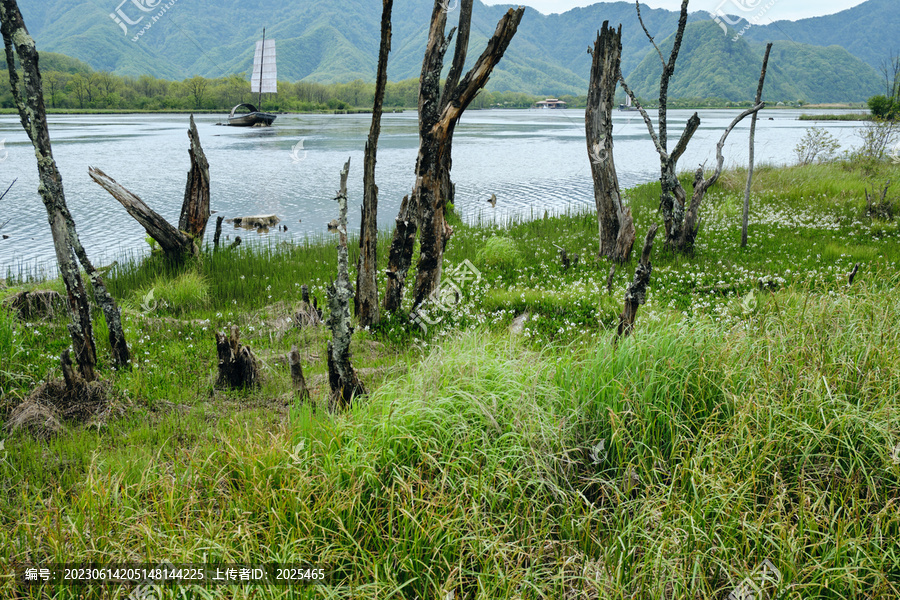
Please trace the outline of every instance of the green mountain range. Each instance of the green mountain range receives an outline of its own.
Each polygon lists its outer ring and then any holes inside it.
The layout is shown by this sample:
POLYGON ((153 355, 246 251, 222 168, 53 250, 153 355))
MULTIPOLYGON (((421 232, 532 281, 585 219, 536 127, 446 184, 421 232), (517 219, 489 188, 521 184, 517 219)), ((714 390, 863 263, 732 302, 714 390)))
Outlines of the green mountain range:
MULTIPOLYGON (((277 42, 279 79, 327 82, 375 79, 381 3, 376 0, 219 0, 214 4, 189 0, 19 0, 23 15, 41 50, 56 52, 82 60, 95 69, 136 76, 146 74, 179 80, 196 75, 215 77, 250 71, 253 42, 261 37, 263 26, 277 42)), ((870 0, 852 9, 829 17, 752 27, 735 42, 736 31, 723 32, 706 13, 693 13, 687 36, 693 50, 682 51, 672 97, 718 97, 730 100, 747 100, 753 96, 764 41, 779 38, 773 58, 772 98, 817 102, 863 100, 881 91, 880 77, 874 65, 889 55, 900 9, 895 0, 870 0), (870 39, 884 40, 883 46, 871 48, 870 39), (843 19, 857 25, 838 28, 843 19), (843 48, 825 46, 836 39, 843 48), (824 37, 820 30, 840 29, 824 37)), ((604 20, 623 25, 623 72, 640 94, 652 97, 653 54, 630 2, 601 3, 547 16, 528 8, 517 34, 491 80, 488 89, 550 95, 586 93, 590 59, 586 51, 604 20)), ((418 76, 432 5, 425 0, 395 0, 389 78, 394 81, 418 76)), ((476 0, 470 42, 470 60, 474 62, 507 6, 487 6, 476 0)), ((664 40, 676 30, 676 12, 642 7, 643 20, 657 40, 664 40)), ((450 11, 450 24, 458 12, 450 11)))

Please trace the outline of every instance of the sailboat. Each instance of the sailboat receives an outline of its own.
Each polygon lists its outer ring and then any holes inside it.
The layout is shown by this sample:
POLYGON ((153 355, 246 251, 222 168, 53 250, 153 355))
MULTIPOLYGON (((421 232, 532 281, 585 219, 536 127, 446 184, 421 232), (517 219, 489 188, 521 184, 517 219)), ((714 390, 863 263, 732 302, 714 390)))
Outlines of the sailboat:
MULTIPOLYGON (((266 40, 264 28, 262 41, 257 41, 251 78, 251 93, 259 93, 257 105, 261 107, 261 99, 262 93, 277 93, 277 78, 275 40, 266 40)), ((260 111, 253 104, 243 103, 234 107, 229 115, 228 124, 232 126, 270 126, 276 118, 275 114, 260 111), (237 112, 245 107, 249 112, 243 113, 237 112)))
POLYGON ((626 94, 625 99, 625 103, 619 105, 619 111, 636 111, 639 109, 633 106, 632 100, 630 95, 626 94))

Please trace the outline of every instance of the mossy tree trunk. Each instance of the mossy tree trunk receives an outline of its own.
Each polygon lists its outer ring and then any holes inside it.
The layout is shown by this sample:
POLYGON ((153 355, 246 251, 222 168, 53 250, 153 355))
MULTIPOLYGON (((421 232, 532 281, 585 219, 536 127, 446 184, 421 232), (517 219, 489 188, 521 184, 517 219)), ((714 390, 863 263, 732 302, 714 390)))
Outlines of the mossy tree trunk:
POLYGON ((365 395, 366 391, 350 361, 350 345, 353 331, 350 315, 350 302, 353 296, 353 292, 349 277, 347 237, 347 179, 349 171, 349 158, 341 172, 340 190, 336 199, 339 205, 338 233, 339 237, 338 254, 338 276, 336 281, 329 284, 326 289, 329 306, 329 313, 327 324, 332 333, 332 339, 327 346, 327 358, 332 408, 348 408, 354 397, 365 395))
POLYGON ((82 378, 87 381, 95 380, 96 353, 87 295, 78 267, 79 260, 90 279, 96 300, 105 315, 114 365, 126 368, 130 363, 130 355, 121 322, 119 308, 106 287, 102 277, 89 259, 79 239, 73 218, 67 207, 61 177, 53 156, 46 116, 38 54, 34 41, 29 34, 15 0, 0 0, 0 30, 3 36, 11 91, 19 113, 21 122, 34 147, 37 158, 40 184, 38 190, 47 211, 59 270, 66 288, 68 305, 72 319, 69 329, 75 355, 75 361, 82 378))

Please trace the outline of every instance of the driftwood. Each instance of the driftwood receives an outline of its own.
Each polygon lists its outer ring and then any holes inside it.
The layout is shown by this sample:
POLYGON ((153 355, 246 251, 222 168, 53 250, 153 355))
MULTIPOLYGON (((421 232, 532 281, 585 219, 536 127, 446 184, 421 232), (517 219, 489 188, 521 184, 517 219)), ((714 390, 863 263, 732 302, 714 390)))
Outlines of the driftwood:
POLYGON ((29 34, 15 0, 0 0, 0 31, 3 35, 9 79, 10 91, 19 113, 21 122, 35 149, 40 183, 38 190, 47 211, 59 270, 65 286, 71 321, 69 331, 75 353, 75 360, 82 377, 89 382, 95 380, 96 350, 86 291, 78 267, 78 261, 85 270, 92 284, 96 301, 103 311, 107 323, 114 364, 126 368, 130 363, 130 355, 125 338, 118 306, 106 287, 100 274, 90 261, 77 233, 74 220, 67 207, 61 177, 53 157, 45 110, 38 53, 34 41, 29 34))
POLYGON ((360 236, 360 254, 358 262, 355 299, 355 311, 360 327, 371 327, 380 320, 378 296, 377 267, 377 214, 378 188, 375 182, 375 174, 377 147, 381 124, 382 110, 387 80, 387 62, 391 44, 391 17, 393 0, 383 0, 381 35, 372 120, 364 154, 364 195, 360 236))
POLYGON ((364 395, 366 391, 350 361, 350 344, 353 331, 349 308, 353 293, 349 278, 347 235, 347 179, 349 171, 350 159, 341 171, 340 190, 336 198, 339 205, 339 214, 338 275, 337 280, 327 286, 329 309, 328 325, 332 333, 332 340, 327 344, 329 381, 331 390, 331 408, 348 408, 354 397, 364 395))
POLYGON ((634 280, 627 286, 623 310, 619 317, 618 330, 615 339, 616 344, 621 337, 627 337, 633 330, 636 317, 639 307, 646 302, 646 293, 652 269, 650 259, 654 240, 659 226, 655 224, 648 230, 639 264, 635 271, 634 280))
MULTIPOLYGON (((748 228, 749 218, 750 196, 754 171, 755 151, 755 136, 758 113, 754 113, 751 121, 749 147, 749 156, 748 175, 745 190, 744 205, 742 221, 741 248, 746 247, 748 242, 748 228)), ((769 57, 773 45, 770 41, 767 45, 763 61, 757 92, 755 104, 758 105, 762 103, 762 95, 769 57)))
POLYGON ((209 164, 200 143, 199 134, 195 124, 193 115, 191 115, 188 133, 190 144, 189 152, 191 163, 191 167, 188 173, 185 192, 179 220, 179 229, 194 238, 198 243, 202 241, 210 214, 210 185, 209 164))
POLYGON ((239 340, 239 331, 236 325, 231 328, 230 337, 223 332, 215 332, 218 360, 218 372, 215 386, 219 388, 226 387, 233 389, 242 389, 259 385, 259 370, 258 363, 250 348, 241 344, 239 340))
POLYGON ((198 254, 198 248, 191 236, 168 223, 164 218, 146 205, 141 198, 129 191, 99 169, 89 166, 89 176, 121 203, 128 213, 143 226, 147 233, 158 243, 166 255, 177 259, 182 257, 186 254, 198 254))
MULTIPOLYGON (((384 307, 389 312, 399 311, 402 301, 404 284, 411 261, 416 233, 420 235, 420 251, 414 295, 414 307, 422 304, 440 283, 443 253, 452 230, 443 218, 447 199, 441 191, 444 168, 449 169, 449 147, 455 127, 464 111, 486 83, 493 69, 500 61, 516 31, 525 8, 509 9, 500 20, 484 51, 464 77, 455 84, 456 71, 461 72, 462 66, 455 56, 448 79, 449 84, 441 95, 440 79, 445 53, 451 40, 444 35, 447 17, 446 0, 435 0, 420 80, 418 111, 420 142, 416 166, 416 182, 408 201, 402 204, 391 247, 384 307)), ((460 17, 460 36, 468 36, 469 19, 464 9, 460 17)), ((464 58, 462 44, 457 53, 464 58)))
POLYGON ((303 373, 300 354, 295 344, 287 357, 290 368, 293 386, 297 394, 301 401, 307 401, 310 397, 309 391, 303 373))
POLYGON ((154 211, 135 194, 98 169, 89 166, 89 176, 120 202, 130 215, 142 225, 146 231, 160 246, 165 254, 175 260, 180 260, 186 255, 198 255, 199 250, 210 214, 210 186, 209 165, 201 146, 198 132, 192 114, 188 134, 191 144, 189 150, 191 168, 188 175, 178 228, 171 225, 160 215, 154 211))
POLYGON ((630 208, 626 208, 622 200, 613 157, 613 125, 612 112, 614 105, 616 89, 620 75, 621 51, 621 25, 615 31, 606 20, 597 35, 593 48, 588 50, 592 55, 592 64, 585 119, 586 139, 594 187, 594 193, 599 232, 599 256, 607 257, 616 262, 627 262, 630 258, 635 238, 635 230, 630 208))

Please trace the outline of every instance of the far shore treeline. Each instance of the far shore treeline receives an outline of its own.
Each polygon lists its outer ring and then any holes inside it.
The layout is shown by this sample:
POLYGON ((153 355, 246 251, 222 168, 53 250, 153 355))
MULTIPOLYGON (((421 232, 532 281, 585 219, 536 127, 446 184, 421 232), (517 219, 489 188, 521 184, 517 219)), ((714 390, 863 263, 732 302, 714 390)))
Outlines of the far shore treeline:
MULTIPOLYGON (((257 95, 250 92, 249 78, 245 72, 212 79, 197 76, 181 81, 174 81, 143 75, 138 77, 122 76, 106 71, 96 71, 84 62, 61 54, 44 52, 40 54, 45 102, 49 110, 90 111, 94 110, 153 111, 226 111, 243 102, 256 103, 257 95)), ((372 108, 375 84, 356 80, 351 82, 325 84, 306 81, 279 81, 278 94, 263 97, 263 108, 270 111, 309 112, 372 108)), ((483 90, 473 101, 471 108, 528 108, 546 97, 520 92, 483 90)), ((384 106, 388 109, 413 109, 417 106, 419 81, 417 77, 387 84, 384 106)), ((670 108, 697 108, 746 107, 752 105, 751 98, 744 102, 729 102, 719 98, 689 99, 669 100, 670 108)), ((0 74, 0 110, 15 111, 8 81, 8 73, 4 69, 0 74)), ((569 108, 585 108, 587 95, 562 94, 556 97, 566 102, 569 108)), ((803 102, 784 102, 785 106, 802 106, 803 102)), ((642 104, 654 106, 652 98, 642 104)))

